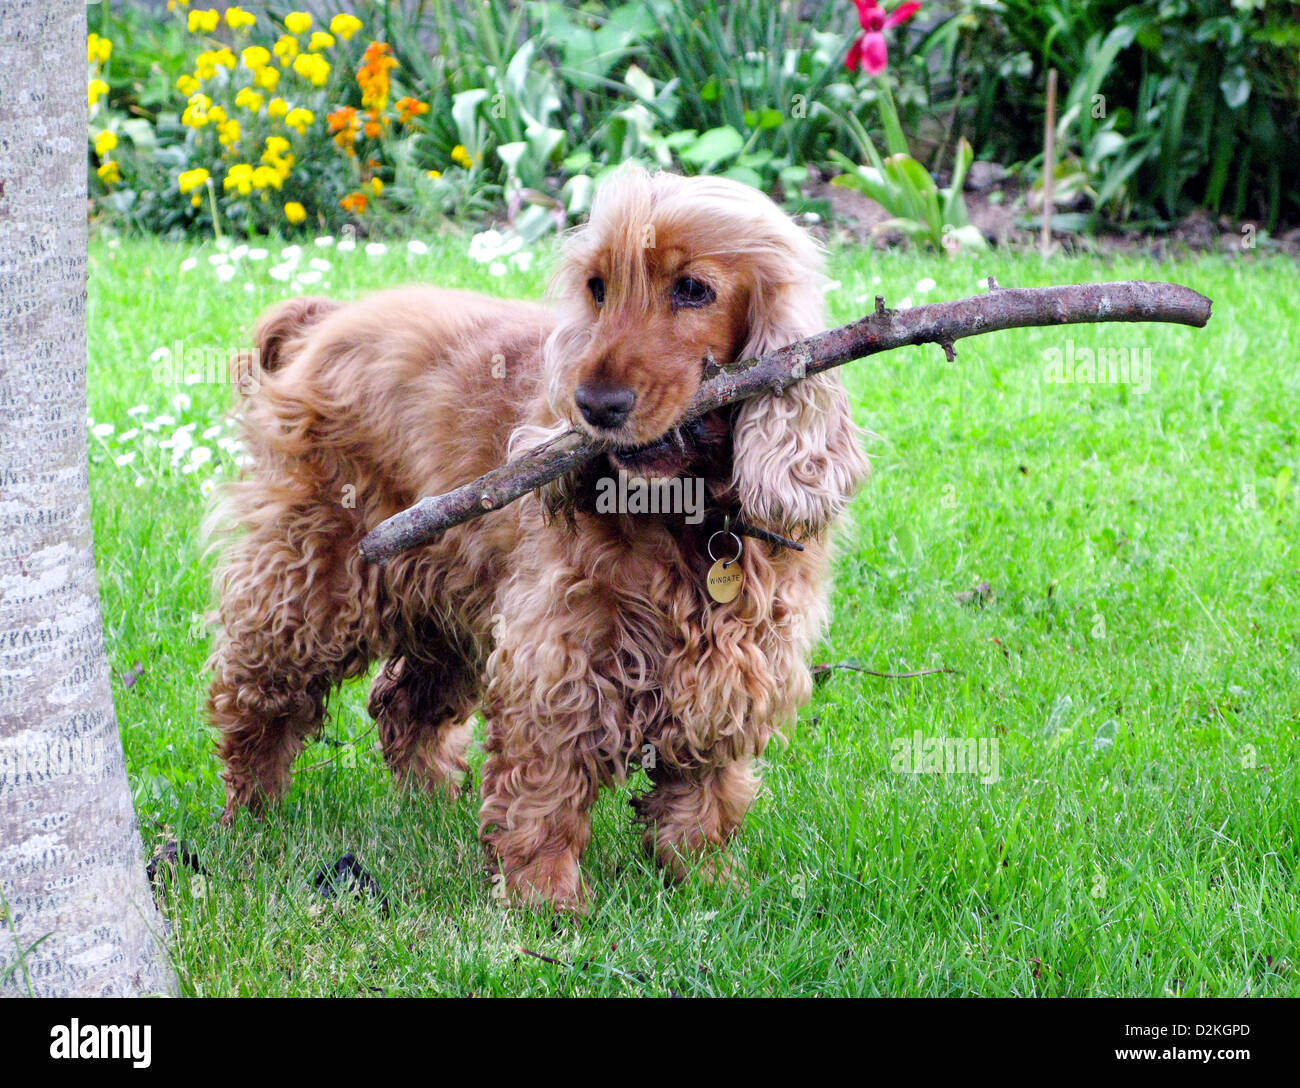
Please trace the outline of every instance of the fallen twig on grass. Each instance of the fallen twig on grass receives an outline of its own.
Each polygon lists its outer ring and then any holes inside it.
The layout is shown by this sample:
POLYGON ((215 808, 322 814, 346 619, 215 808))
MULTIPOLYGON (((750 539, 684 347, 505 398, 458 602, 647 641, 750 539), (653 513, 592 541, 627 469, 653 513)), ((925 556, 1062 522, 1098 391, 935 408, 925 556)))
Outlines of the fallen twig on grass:
POLYGON ((853 671, 879 678, 896 679, 915 678, 939 674, 948 674, 961 675, 961 671, 947 667, 941 667, 902 673, 881 672, 873 670, 849 661, 844 662, 815 664, 810 669, 815 681, 823 679, 835 670, 853 671))

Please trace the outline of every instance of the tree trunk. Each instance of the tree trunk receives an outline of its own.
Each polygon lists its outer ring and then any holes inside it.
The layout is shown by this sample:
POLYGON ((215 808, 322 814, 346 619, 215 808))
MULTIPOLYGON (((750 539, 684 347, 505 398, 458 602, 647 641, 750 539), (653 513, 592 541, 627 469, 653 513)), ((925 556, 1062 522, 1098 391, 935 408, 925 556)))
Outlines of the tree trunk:
POLYGON ((85 311, 87 158, 85 0, 0 0, 0 881, 6 917, 0 928, 0 994, 103 997, 176 992, 176 981, 161 941, 165 924, 154 905, 147 882, 104 655, 89 506, 86 422, 85 311))

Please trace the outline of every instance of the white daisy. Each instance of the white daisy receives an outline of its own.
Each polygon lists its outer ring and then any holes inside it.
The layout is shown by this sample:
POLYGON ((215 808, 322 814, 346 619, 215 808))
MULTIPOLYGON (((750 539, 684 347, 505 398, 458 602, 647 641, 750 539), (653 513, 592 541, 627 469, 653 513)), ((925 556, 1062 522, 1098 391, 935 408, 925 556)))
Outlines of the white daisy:
POLYGON ((417 239, 413 239, 407 242, 408 251, 412 254, 417 255, 425 255, 429 253, 429 246, 424 242, 417 239))
POLYGON ((367 243, 365 250, 367 255, 373 258, 379 257, 387 254, 388 248, 385 243, 377 242, 367 243))

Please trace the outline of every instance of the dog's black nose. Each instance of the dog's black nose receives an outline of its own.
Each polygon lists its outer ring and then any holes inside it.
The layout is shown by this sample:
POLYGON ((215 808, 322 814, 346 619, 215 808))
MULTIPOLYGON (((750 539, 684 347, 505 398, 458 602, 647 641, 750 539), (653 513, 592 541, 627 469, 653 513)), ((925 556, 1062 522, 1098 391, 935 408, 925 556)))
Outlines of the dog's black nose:
POLYGON ((579 386, 575 392, 575 401, 587 422, 596 427, 612 429, 622 424, 632 410, 636 400, 636 393, 629 388, 593 383, 587 383, 579 386))

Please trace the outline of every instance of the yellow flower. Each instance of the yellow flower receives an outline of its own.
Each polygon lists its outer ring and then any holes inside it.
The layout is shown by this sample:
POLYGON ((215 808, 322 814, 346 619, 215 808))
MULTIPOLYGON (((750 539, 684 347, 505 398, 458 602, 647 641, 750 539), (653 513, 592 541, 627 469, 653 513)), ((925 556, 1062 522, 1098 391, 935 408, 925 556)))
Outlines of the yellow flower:
POLYGON ((317 31, 313 33, 308 47, 310 51, 317 52, 334 47, 336 43, 334 36, 328 33, 321 31, 317 31))
POLYGON ((305 34, 313 25, 313 16, 306 12, 298 11, 289 13, 285 18, 286 30, 295 35, 305 34))
POLYGON ((190 33, 205 33, 210 34, 215 32, 220 22, 220 13, 214 9, 194 10, 189 12, 187 24, 190 33))
POLYGON ((237 143, 241 135, 241 125, 239 120, 232 119, 219 124, 219 142, 224 146, 229 147, 237 143))
POLYGON ((88 37, 87 48, 88 62, 92 64, 105 64, 111 56, 113 49, 113 42, 92 32, 88 37))
POLYGON ((224 47, 218 50, 201 52, 196 59, 196 74, 199 78, 204 80, 213 78, 218 67, 225 67, 232 70, 236 67, 237 61, 233 53, 228 49, 224 47))
POLYGON ((228 191, 235 190, 241 195, 248 196, 253 188, 254 169, 250 164, 240 163, 231 166, 223 182, 223 190, 228 191))
POLYGON ((451 160, 464 168, 469 169, 473 164, 473 160, 463 145, 456 145, 450 154, 451 160))
POLYGON ((279 190, 282 185, 282 178, 280 173, 271 166, 261 165, 254 170, 253 177, 253 186, 260 190, 272 189, 279 190))
POLYGON ((187 98, 199 92, 201 88, 200 80, 194 76, 189 74, 184 74, 177 79, 176 84, 177 89, 187 98))
POLYGON ((305 221, 307 217, 307 213, 305 208, 300 202, 289 202, 284 207, 285 218, 293 225, 297 225, 305 221))
POLYGON ((299 133, 305 135, 308 128, 314 123, 315 117, 312 112, 303 108, 293 108, 285 117, 286 126, 296 129, 299 133))
POLYGON ((426 175, 429 179, 434 180, 440 179, 443 176, 441 171, 435 169, 427 171, 426 175))
POLYGON ((384 183, 380 178, 375 177, 371 179, 371 187, 376 197, 381 196, 384 190, 384 183))
POLYGON ((168 11, 173 11, 177 9, 177 7, 183 8, 187 8, 191 0, 168 0, 167 7, 168 11))
POLYGON ((178 178, 179 189, 182 194, 188 194, 206 185, 210 177, 209 170, 202 168, 195 168, 181 173, 178 178))
POLYGON ((94 142, 94 146, 96 155, 103 159, 113 150, 118 146, 118 139, 115 133, 108 130, 104 130, 97 135, 94 142))
POLYGON ((273 118, 281 118, 286 116, 289 111, 289 106, 286 100, 280 96, 272 99, 268 107, 268 115, 273 118))
POLYGON ((206 95, 199 93, 191 96, 181 119, 183 124, 196 129, 204 127, 209 121, 209 112, 213 109, 211 99, 206 95))
POLYGON ((288 177, 296 160, 294 155, 289 152, 291 145, 287 139, 277 136, 271 136, 266 139, 265 150, 261 159, 262 163, 274 169, 282 179, 288 177))
POLYGON ((241 58, 245 67, 251 71, 256 72, 265 67, 271 60, 271 52, 262 46, 248 46, 241 51, 241 58))
POLYGON ((273 47, 273 52, 280 59, 281 67, 286 67, 298 56, 300 49, 297 39, 286 34, 280 38, 273 47))
POLYGON ((279 83, 281 77, 278 69, 268 66, 260 69, 254 75, 254 83, 265 91, 274 91, 279 83))
POLYGON ((101 96, 106 95, 109 91, 109 86, 104 80, 96 78, 89 81, 88 88, 88 103, 90 107, 94 107, 101 96))
POLYGON ((260 112, 264 103, 264 97, 250 87, 245 87, 239 91, 235 98, 235 105, 248 110, 252 115, 260 112))
POLYGON ((330 32, 348 41, 363 28, 363 22, 353 14, 341 13, 333 17, 330 24, 330 32))
POLYGON ((253 27, 256 23, 256 16, 237 6, 233 6, 226 10, 225 16, 227 24, 232 30, 236 30, 247 27, 253 27))
POLYGON ((324 86, 328 79, 331 67, 328 61, 318 54, 300 54, 294 61, 293 68, 296 73, 318 87, 324 86))
POLYGON ((106 185, 111 185, 121 181, 120 165, 115 161, 109 160, 102 163, 97 169, 97 174, 101 180, 106 185))

